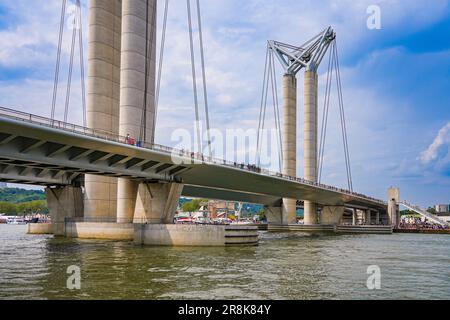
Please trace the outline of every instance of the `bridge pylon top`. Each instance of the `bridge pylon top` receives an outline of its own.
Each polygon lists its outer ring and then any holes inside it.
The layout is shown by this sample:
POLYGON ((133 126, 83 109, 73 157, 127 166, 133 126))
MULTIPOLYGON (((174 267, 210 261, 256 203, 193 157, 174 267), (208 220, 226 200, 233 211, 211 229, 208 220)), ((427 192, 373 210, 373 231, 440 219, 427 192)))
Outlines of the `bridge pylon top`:
POLYGON ((268 41, 268 47, 273 51, 283 67, 286 74, 295 75, 303 68, 308 71, 317 71, 318 68, 323 58, 331 44, 336 38, 336 34, 332 27, 328 27, 323 31, 300 46, 295 46, 277 41, 271 40, 268 41))

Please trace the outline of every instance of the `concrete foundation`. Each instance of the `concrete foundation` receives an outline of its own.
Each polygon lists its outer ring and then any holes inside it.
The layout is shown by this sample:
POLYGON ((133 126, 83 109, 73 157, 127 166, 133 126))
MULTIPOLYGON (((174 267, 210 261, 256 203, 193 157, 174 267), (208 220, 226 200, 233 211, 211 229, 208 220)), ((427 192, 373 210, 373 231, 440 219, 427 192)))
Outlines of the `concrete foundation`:
POLYGON ((52 234, 54 229, 53 224, 49 223, 31 223, 27 225, 27 234, 35 235, 52 234))
POLYGON ((343 217, 345 208, 342 206, 325 206, 327 207, 323 207, 320 218, 320 223, 323 225, 338 225, 341 223, 342 217, 343 217))
MULTIPOLYGON (((297 176, 297 80, 295 75, 285 74, 283 80, 283 122, 284 126, 283 133, 283 174, 295 177, 297 176)), ((297 223, 296 218, 296 199, 283 198, 282 205, 282 224, 293 224, 297 223)))
POLYGON ((133 241, 134 237, 134 224, 103 223, 94 223, 84 222, 82 223, 66 223, 66 236, 69 238, 90 239, 97 240, 104 240, 127 241, 133 241))
POLYGON ((258 228, 255 226, 236 226, 214 225, 178 225, 156 224, 136 224, 128 223, 124 224, 112 223, 82 223, 73 222, 66 223, 64 233, 70 238, 101 240, 128 241, 134 241, 135 244, 157 246, 254 246, 258 244, 258 228))
MULTIPOLYGON (((317 160, 318 144, 317 140, 318 124, 318 76, 316 71, 305 71, 304 94, 304 179, 314 182, 317 182, 317 160)), ((304 224, 318 224, 317 213, 317 205, 309 201, 305 201, 304 205, 305 213, 304 224)))
MULTIPOLYGON (((128 135, 137 141, 148 142, 154 142, 153 131, 155 112, 155 87, 156 43, 156 15, 157 5, 156 0, 129 0, 122 2, 122 35, 120 85, 120 111, 119 134, 124 137, 128 135)), ((126 179, 119 179, 118 188, 117 221, 121 223, 133 222, 136 215, 136 205, 139 182, 126 179)))
POLYGON ((258 231, 257 227, 238 226, 198 225, 179 225, 153 224, 136 224, 134 238, 136 244, 150 245, 155 246, 228 246, 242 245, 251 246, 258 244, 258 231))
POLYGON ((53 233, 57 236, 63 236, 65 233, 64 226, 67 218, 78 218, 83 217, 84 208, 83 201, 83 196, 81 188, 77 187, 65 186, 67 187, 53 188, 46 188, 46 197, 53 227, 53 233))
MULTIPOLYGON (((112 132, 117 134, 119 126, 120 75, 121 33, 122 0, 89 0, 89 35, 88 68, 87 115, 87 124, 90 128, 112 132)), ((95 220, 112 220, 116 219, 117 201, 117 179, 99 176, 85 175, 85 218, 95 220)))

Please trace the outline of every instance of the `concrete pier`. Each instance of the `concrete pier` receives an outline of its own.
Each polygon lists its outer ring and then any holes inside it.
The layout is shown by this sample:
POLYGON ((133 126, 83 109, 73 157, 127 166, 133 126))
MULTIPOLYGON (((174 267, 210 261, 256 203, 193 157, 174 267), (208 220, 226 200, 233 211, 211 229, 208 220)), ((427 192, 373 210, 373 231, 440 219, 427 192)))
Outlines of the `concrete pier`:
MULTIPOLYGON (((284 122, 283 139, 283 174, 295 177, 297 176, 297 80, 295 75, 285 74, 283 78, 283 118, 284 122)), ((296 224, 296 199, 283 198, 282 211, 282 224, 296 224)))
POLYGON ((83 217, 84 208, 83 201, 83 196, 81 188, 76 187, 66 186, 67 187, 50 188, 46 188, 45 192, 48 206, 51 216, 54 236, 65 236, 65 226, 66 218, 78 218, 83 217))
POLYGON ((401 191, 397 188, 390 188, 388 191, 388 214, 389 224, 391 225, 395 228, 399 225, 400 219, 399 214, 400 192, 401 191))
MULTIPOLYGON (((155 112, 155 94, 156 16, 157 4, 155 0, 123 0, 122 5, 122 35, 120 84, 120 111, 119 134, 124 137, 128 135, 137 141, 148 142, 153 142, 153 127, 155 112)), ((118 223, 133 223, 136 211, 136 204, 139 186, 139 182, 126 179, 119 179, 118 188, 117 219, 118 223)))
POLYGON ((341 222, 342 216, 343 218, 345 208, 342 206, 324 206, 322 210, 320 220, 320 224, 325 225, 339 225, 341 222))
MULTIPOLYGON (((118 133, 119 121, 119 111, 121 36, 121 30, 122 0, 89 0, 89 40, 88 63, 87 127, 114 133, 118 133)), ((115 219, 117 207, 117 179, 103 176, 85 175, 85 218, 94 220, 103 219, 115 219)))
MULTIPOLYGON (((304 90, 304 179, 314 182, 317 182, 317 156, 318 144, 317 140, 318 124, 318 76, 316 71, 305 71, 304 90)), ((314 202, 306 201, 304 203, 304 223, 308 225, 313 225, 318 223, 317 212, 317 206, 314 202)))

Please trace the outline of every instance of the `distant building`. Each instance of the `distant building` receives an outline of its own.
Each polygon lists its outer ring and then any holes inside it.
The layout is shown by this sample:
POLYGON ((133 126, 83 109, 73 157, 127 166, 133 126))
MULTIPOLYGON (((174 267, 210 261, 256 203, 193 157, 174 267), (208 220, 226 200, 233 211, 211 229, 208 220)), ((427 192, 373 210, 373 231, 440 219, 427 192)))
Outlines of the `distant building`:
POLYGON ((437 204, 439 205, 435 205, 435 209, 437 213, 445 213, 450 211, 449 209, 449 205, 447 203, 446 205, 442 204, 437 204))
POLYGON ((7 188, 7 183, 5 182, 0 182, 0 188, 7 188))
POLYGON ((214 219, 216 218, 225 216, 229 214, 235 214, 235 202, 220 201, 216 201, 213 200, 209 201, 208 206, 209 217, 214 219))

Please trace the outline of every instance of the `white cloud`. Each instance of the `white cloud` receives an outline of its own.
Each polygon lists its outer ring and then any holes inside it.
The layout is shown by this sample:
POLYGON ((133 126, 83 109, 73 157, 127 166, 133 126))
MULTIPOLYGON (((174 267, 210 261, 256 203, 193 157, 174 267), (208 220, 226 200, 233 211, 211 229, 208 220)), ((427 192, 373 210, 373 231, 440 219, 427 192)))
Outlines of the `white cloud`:
POLYGON ((440 129, 438 134, 431 145, 427 149, 421 153, 420 159, 423 164, 428 164, 438 159, 440 151, 447 147, 445 154, 446 156, 450 145, 450 122, 440 129))

